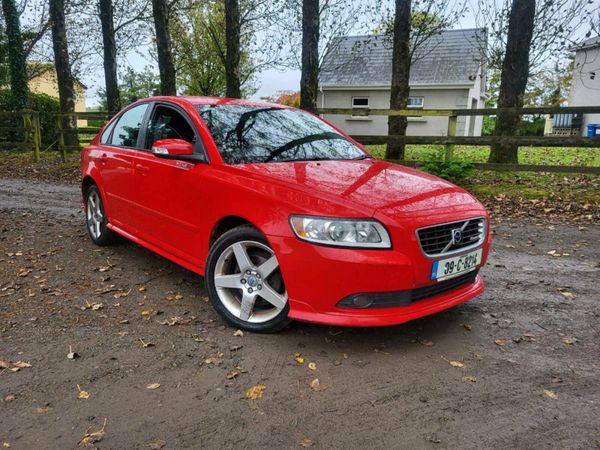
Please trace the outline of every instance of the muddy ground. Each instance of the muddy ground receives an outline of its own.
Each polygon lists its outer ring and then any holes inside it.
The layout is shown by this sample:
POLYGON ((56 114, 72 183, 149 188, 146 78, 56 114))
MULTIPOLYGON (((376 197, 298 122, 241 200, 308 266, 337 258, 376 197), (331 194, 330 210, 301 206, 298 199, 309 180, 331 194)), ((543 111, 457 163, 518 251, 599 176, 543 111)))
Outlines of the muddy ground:
POLYGON ((0 179, 0 364, 9 367, 0 370, 0 445, 16 449, 65 449, 87 444, 103 449, 184 448, 553 448, 572 449, 600 447, 600 225, 570 225, 526 218, 494 220, 494 243, 488 266, 481 271, 488 287, 484 295, 454 309, 400 326, 368 329, 347 329, 296 323, 279 335, 236 334, 223 324, 208 303, 201 278, 128 241, 106 250, 94 247, 85 234, 77 186, 0 179), (247 399, 246 391, 256 385, 265 386, 260 399, 247 399))

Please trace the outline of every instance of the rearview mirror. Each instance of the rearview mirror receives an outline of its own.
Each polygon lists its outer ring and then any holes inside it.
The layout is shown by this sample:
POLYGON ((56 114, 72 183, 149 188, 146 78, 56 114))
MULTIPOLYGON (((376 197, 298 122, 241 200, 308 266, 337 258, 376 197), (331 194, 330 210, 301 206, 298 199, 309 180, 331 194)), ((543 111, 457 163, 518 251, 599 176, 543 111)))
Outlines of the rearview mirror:
POLYGON ((153 154, 159 157, 168 156, 172 156, 193 155, 194 151, 193 146, 190 142, 185 141, 181 139, 163 139, 154 142, 152 146, 151 150, 153 154))

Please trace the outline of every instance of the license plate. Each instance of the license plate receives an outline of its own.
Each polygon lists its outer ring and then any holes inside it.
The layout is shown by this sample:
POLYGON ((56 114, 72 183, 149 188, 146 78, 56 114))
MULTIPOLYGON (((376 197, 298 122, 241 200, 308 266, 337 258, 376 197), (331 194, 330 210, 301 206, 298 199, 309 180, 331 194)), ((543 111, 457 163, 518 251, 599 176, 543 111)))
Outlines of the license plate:
POLYGON ((450 258, 434 261, 432 266, 431 275, 431 280, 442 280, 454 277, 459 275, 476 269, 477 266, 481 263, 482 257, 482 251, 480 248, 479 250, 466 254, 450 258))

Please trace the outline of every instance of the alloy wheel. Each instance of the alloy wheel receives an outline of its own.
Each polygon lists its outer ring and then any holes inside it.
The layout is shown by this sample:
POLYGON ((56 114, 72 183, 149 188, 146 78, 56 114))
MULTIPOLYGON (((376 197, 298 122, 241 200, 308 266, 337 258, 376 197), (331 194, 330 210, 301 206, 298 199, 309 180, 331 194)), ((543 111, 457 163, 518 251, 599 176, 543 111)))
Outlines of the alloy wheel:
POLYGON ((96 190, 91 190, 89 194, 88 194, 86 211, 87 223, 88 228, 93 239, 99 239, 101 236, 104 217, 101 205, 101 200, 96 190))
POLYGON ((230 313, 241 320, 252 323, 264 323, 276 317, 286 306, 288 299, 280 271, 278 261, 273 251, 266 245, 256 241, 247 240, 236 242, 226 248, 220 255, 215 265, 214 278, 214 284, 220 300, 230 313))

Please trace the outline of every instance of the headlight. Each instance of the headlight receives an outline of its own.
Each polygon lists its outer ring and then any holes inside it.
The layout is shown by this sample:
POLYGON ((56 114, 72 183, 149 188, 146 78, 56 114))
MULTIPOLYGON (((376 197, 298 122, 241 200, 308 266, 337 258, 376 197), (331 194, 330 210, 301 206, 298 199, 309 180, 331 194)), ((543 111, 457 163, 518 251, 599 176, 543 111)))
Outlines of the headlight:
POLYGON ((289 221, 294 232, 299 239, 314 243, 335 246, 367 248, 391 248, 391 242, 388 232, 382 224, 374 220, 363 220, 311 217, 295 216, 291 216, 289 221))

